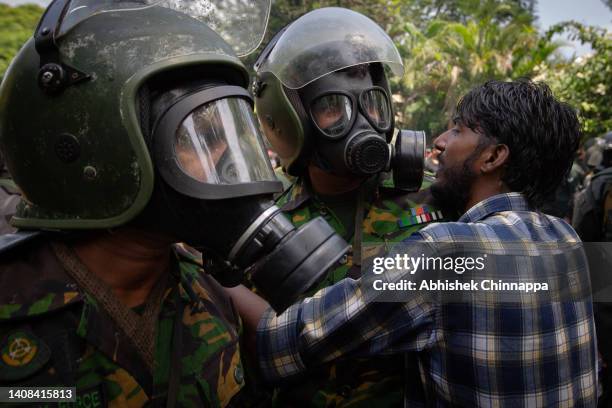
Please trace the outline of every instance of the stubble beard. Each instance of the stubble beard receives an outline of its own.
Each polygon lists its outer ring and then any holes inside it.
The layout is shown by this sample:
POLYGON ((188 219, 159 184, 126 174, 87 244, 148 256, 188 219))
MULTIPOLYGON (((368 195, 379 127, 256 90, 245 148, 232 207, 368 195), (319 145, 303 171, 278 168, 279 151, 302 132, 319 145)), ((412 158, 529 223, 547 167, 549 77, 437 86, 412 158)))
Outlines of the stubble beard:
POLYGON ((471 169, 477 155, 472 154, 460 165, 456 165, 448 167, 444 166, 440 161, 440 167, 437 173, 438 180, 431 185, 431 193, 437 205, 448 213, 455 214, 463 214, 465 210, 470 197, 471 189, 478 175, 471 169))

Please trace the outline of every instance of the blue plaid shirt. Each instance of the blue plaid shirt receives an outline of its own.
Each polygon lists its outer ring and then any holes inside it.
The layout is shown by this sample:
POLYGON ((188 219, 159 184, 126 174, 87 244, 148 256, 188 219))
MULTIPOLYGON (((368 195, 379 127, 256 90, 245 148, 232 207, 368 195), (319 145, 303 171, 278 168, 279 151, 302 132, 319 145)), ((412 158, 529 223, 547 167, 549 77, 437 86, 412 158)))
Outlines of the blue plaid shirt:
MULTIPOLYGON (((338 358, 391 353, 411 353, 418 362, 410 379, 421 381, 420 392, 406 396, 415 403, 443 406, 596 406, 597 390, 595 332, 590 295, 557 301, 538 301, 537 294, 521 297, 522 301, 480 304, 435 302, 418 295, 402 303, 367 301, 358 280, 346 279, 294 305, 277 317, 271 309, 267 311, 258 326, 257 345, 260 366, 266 379, 273 382, 304 372, 309 367, 338 358)), ((482 246, 483 251, 503 252, 507 243, 579 243, 579 238, 569 224, 557 218, 531 211, 521 193, 510 193, 493 196, 475 205, 456 222, 431 224, 408 239, 436 243, 472 242, 482 246)), ((568 286, 589 290, 588 268, 582 267, 568 286)), ((527 279, 546 271, 514 264, 513 270, 527 273, 527 279)), ((566 259, 559 268, 586 264, 585 259, 566 259)), ((554 273, 564 279, 567 273, 558 271, 554 273)))

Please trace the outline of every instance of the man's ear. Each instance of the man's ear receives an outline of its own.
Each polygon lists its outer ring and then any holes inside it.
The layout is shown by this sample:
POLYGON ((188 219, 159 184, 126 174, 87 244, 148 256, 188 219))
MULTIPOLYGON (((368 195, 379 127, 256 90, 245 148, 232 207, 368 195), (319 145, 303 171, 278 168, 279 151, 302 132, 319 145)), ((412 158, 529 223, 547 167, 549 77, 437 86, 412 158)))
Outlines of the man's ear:
POLYGON ((481 157, 482 159, 480 169, 481 173, 485 174, 494 172, 503 167, 507 163, 510 154, 508 146, 504 144, 495 144, 487 147, 483 152, 481 157))

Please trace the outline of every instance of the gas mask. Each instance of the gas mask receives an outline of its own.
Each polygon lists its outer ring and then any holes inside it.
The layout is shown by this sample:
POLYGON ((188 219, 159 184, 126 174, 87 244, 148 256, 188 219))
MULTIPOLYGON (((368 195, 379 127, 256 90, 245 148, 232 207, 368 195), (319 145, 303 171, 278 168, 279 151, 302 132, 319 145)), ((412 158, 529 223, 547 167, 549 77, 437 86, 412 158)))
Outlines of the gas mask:
POLYGON ((313 154, 315 164, 328 172, 341 175, 349 174, 366 177, 383 172, 393 171, 395 187, 410 191, 419 190, 423 176, 425 148, 425 133, 417 131, 399 131, 395 139, 395 143, 390 143, 393 132, 393 113, 386 80, 374 79, 384 77, 384 73, 370 75, 369 69, 377 68, 382 72, 382 67, 370 67, 363 65, 338 72, 332 73, 311 83, 299 91, 300 98, 310 120, 310 130, 313 136, 313 154))
POLYGON ((207 263, 206 267, 223 285, 232 286, 240 283, 244 270, 248 271, 256 288, 270 303, 275 310, 282 311, 296 300, 299 295, 317 283, 348 248, 348 244, 320 217, 296 229, 275 204, 271 194, 281 191, 281 184, 275 177, 264 148, 252 112, 252 100, 245 88, 229 85, 223 81, 211 82, 193 81, 183 86, 160 92, 152 92, 150 108, 152 129, 149 145, 155 168, 158 174, 149 211, 157 218, 154 222, 164 231, 203 252, 207 263))

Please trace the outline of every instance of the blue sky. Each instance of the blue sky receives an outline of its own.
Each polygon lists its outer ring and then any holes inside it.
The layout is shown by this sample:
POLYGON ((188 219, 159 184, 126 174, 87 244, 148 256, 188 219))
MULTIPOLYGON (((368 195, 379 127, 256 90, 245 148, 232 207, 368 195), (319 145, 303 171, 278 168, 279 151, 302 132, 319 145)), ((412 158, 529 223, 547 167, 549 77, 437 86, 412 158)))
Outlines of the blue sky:
MULTIPOLYGON (((538 0, 537 5, 537 12, 539 19, 540 29, 545 29, 550 26, 561 21, 574 20, 584 24, 601 26, 606 28, 612 33, 612 11, 603 4, 601 0, 538 0)), ((574 53, 581 55, 590 51, 590 47, 581 45, 577 42, 568 47, 561 50, 567 55, 574 53)))
MULTIPOLYGON (((612 32, 612 11, 605 6, 601 0, 538 0, 537 11, 540 28, 544 30, 551 25, 563 21, 573 19, 585 24, 603 26, 612 32)), ((589 51, 589 47, 583 47, 578 42, 562 50, 567 55, 574 53, 581 55, 589 51)), ((0 0, 0 2, 15 5, 27 3, 34 3, 45 6, 51 2, 48 0, 0 0)))

